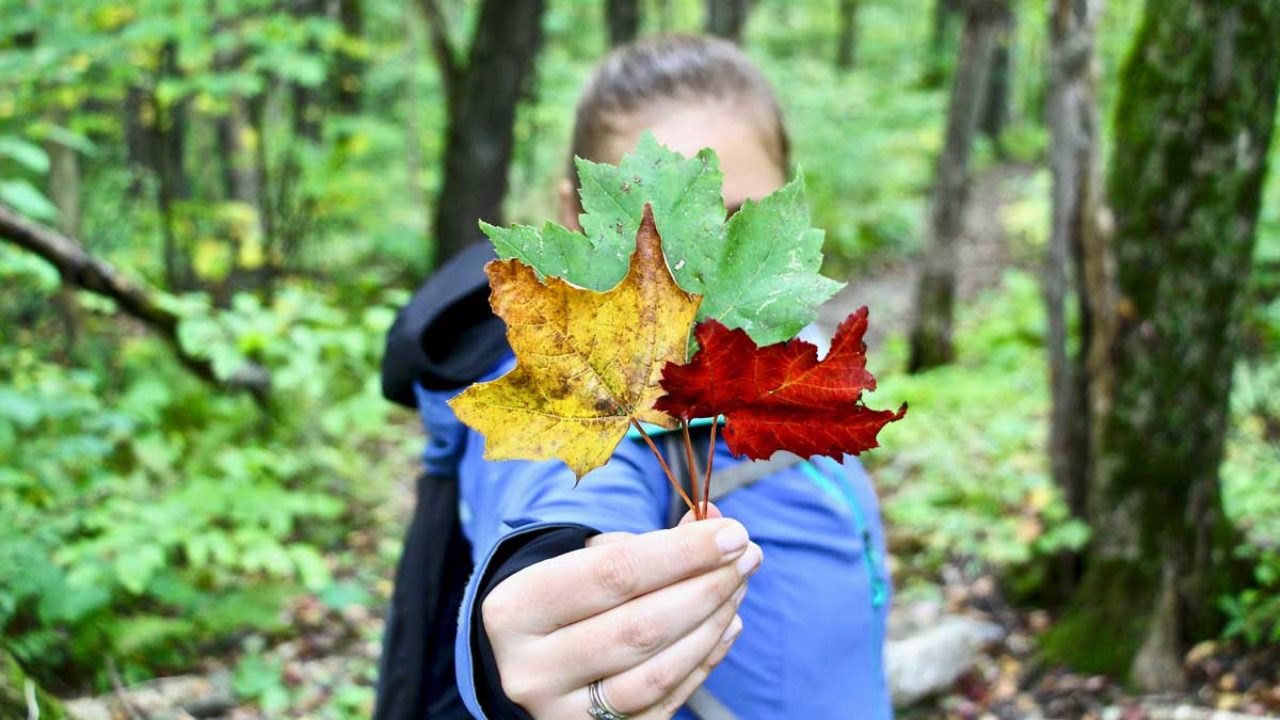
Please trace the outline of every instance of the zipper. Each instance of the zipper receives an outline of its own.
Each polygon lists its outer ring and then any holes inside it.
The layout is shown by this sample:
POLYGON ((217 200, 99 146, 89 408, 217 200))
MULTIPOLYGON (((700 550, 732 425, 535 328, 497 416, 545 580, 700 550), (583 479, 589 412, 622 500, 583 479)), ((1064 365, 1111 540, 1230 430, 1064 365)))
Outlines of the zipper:
POLYGON ((833 459, 825 457, 820 457, 815 460, 808 460, 801 463, 800 468, 804 474, 830 495, 841 501, 848 507, 856 535, 862 539, 867 574, 872 594, 872 607, 878 610, 886 604, 888 597, 888 584, 884 576, 883 569, 865 514, 850 484, 844 467, 833 459))

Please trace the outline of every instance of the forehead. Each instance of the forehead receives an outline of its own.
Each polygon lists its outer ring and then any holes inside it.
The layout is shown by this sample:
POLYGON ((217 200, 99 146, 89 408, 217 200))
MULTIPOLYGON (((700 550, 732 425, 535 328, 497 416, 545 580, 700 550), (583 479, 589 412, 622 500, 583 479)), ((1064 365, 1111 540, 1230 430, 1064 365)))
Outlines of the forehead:
POLYGON ((777 132, 770 117, 746 103, 735 105, 723 100, 693 104, 672 102, 662 104, 614 123, 610 137, 603 143, 601 161, 617 163, 623 154, 635 148, 644 131, 652 132, 658 142, 686 156, 691 156, 708 147, 716 151, 724 176, 724 200, 727 208, 736 209, 746 199, 758 200, 778 189, 785 183, 784 171, 778 162, 777 132))

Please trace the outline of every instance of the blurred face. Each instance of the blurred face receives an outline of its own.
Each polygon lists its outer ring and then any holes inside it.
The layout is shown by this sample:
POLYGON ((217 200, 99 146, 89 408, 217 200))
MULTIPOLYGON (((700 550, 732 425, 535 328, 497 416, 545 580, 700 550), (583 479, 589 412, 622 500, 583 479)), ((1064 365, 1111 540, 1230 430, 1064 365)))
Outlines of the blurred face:
MULTIPOLYGON (((760 112, 746 104, 736 107, 721 100, 695 104, 673 101, 615 123, 615 132, 605 140, 596 161, 617 165, 622 155, 635 149, 644 131, 652 132, 658 142, 689 158, 707 146, 716 152, 724 178, 723 194, 726 208, 731 215, 748 199, 758 201, 781 187, 785 182, 785 171, 778 163, 777 133, 771 121, 760 117, 760 112)), ((572 183, 566 178, 561 192, 562 225, 580 230, 578 215, 580 210, 572 183)))

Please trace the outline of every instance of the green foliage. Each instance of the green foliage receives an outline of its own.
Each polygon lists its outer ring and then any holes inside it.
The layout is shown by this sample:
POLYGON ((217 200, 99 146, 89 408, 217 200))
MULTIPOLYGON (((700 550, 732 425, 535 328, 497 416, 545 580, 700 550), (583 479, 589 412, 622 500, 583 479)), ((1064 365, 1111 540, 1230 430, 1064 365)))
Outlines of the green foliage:
POLYGON ((168 232, 177 251, 180 288, 213 287, 223 301, 235 289, 260 286, 265 267, 314 272, 365 267, 377 279, 421 276, 431 249, 424 240, 425 208, 403 199, 416 196, 437 174, 420 149, 413 164, 405 161, 405 114, 411 109, 419 135, 437 134, 443 123, 436 73, 426 52, 415 52, 403 30, 403 11, 389 13, 387 3, 369 3, 366 37, 349 37, 335 17, 259 0, 233 0, 212 5, 161 0, 87 0, 73 4, 0 1, 5 34, 31 32, 24 41, 0 41, 0 199, 35 219, 50 221, 58 216, 43 187, 48 163, 39 142, 56 142, 98 162, 84 166, 83 227, 95 248, 121 251, 112 257, 153 282, 175 280, 163 272, 157 238, 168 232), (380 105, 374 113, 329 114, 321 108, 340 81, 334 73, 343 62, 370 62, 370 71, 355 78, 358 94, 380 105), (166 170, 157 162, 155 145, 176 129, 185 134, 178 166, 166 170), (260 184, 262 192, 252 203, 232 194, 223 179, 232 168, 248 177, 247 191, 260 184), (316 107, 299 108, 279 100, 311 92, 316 107), (321 128, 313 137, 298 130, 305 119, 321 128), (172 198, 167 208, 158 200, 164 187, 172 198), (224 130, 240 149, 225 148, 224 130))
MULTIPOLYGON (((43 361, 35 347, 6 343, 0 352, 0 500, 7 521, 0 527, 0 627, 16 655, 42 675, 98 668, 104 651, 130 663, 180 666, 201 639, 251 629, 279 631, 282 602, 301 591, 324 592, 333 587, 333 553, 375 497, 358 479, 399 475, 403 454, 369 452, 375 446, 403 447, 404 432, 387 423, 387 406, 378 393, 376 367, 394 293, 353 312, 341 309, 314 292, 288 286, 269 305, 243 294, 214 319, 196 298, 186 299, 182 339, 230 368, 249 356, 273 372, 273 397, 265 411, 246 398, 213 394, 171 361, 167 348, 148 336, 117 336, 118 355, 96 360, 86 369, 66 369, 43 361)), ((0 262, 0 269, 22 277, 23 264, 0 262)))
POLYGON ((518 258, 545 275, 561 277, 577 285, 601 291, 614 287, 624 277, 645 205, 651 205, 671 268, 682 289, 703 296, 698 319, 714 317, 732 328, 743 328, 761 345, 790 339, 816 316, 814 308, 842 285, 820 276, 822 232, 811 227, 801 177, 757 203, 749 200, 726 222, 721 190, 722 178, 715 153, 707 149, 688 159, 658 144, 651 134, 645 133, 638 148, 615 166, 578 159, 583 235, 549 222, 540 230, 523 225, 508 229, 481 224, 502 258, 518 258))
POLYGON ((247 652, 239 658, 232 679, 232 687, 237 697, 254 702, 265 717, 312 717, 318 720, 354 720, 370 717, 373 710, 372 663, 366 668, 325 668, 319 677, 308 677, 299 683, 297 663, 267 651, 259 640, 253 638, 247 644, 247 652))
POLYGON ((233 688, 238 696, 257 701, 260 708, 267 713, 280 713, 290 705, 290 693, 283 677, 283 662, 277 658, 266 657, 256 651, 243 657, 237 665, 233 681, 233 688))
MULTIPOLYGON (((1044 313, 1036 280, 1024 273, 1007 274, 1002 289, 961 310, 957 332, 958 363, 914 377, 897 371, 875 371, 880 381, 874 402, 889 406, 910 399, 910 421, 888 426, 881 434, 881 443, 895 452, 869 455, 890 525, 913 549, 901 555, 909 573, 930 575, 942 560, 974 557, 998 568, 1017 567, 1064 549, 1081 547, 1089 535, 1086 527, 1071 518, 1049 475, 1045 445, 1049 399, 1044 360, 1044 313)), ((902 341, 896 337, 888 348, 870 353, 873 362, 900 364, 906 355, 902 341)))
POLYGON ((0 647, 0 713, 7 717, 35 717, 50 720, 64 720, 66 713, 62 705, 42 688, 33 683, 10 653, 0 647))
MULTIPOLYGON (((1280 643, 1280 449, 1280 357, 1275 350, 1280 344, 1280 142, 1273 141, 1269 172, 1259 221, 1249 293, 1243 312, 1243 354, 1234 374, 1231 406, 1232 424, 1221 472, 1225 510, 1247 541, 1236 552, 1254 567, 1253 583, 1239 592, 1218 599, 1228 621, 1224 634, 1257 646, 1280 643)), ((1276 136, 1280 139, 1280 118, 1276 136)))
POLYGON ((34 178, 42 178, 49 171, 49 158, 44 149, 19 137, 0 134, 0 179, 0 201, 28 216, 40 220, 50 221, 57 218, 57 210, 45 195, 33 185, 31 181, 20 176, 24 174, 34 178))
POLYGON ((1280 554, 1273 550, 1257 556, 1246 557, 1255 564, 1254 573, 1255 586, 1244 590, 1237 594, 1221 598, 1220 605, 1228 621, 1223 633, 1226 638, 1240 638, 1252 646, 1265 646, 1280 643, 1280 554))

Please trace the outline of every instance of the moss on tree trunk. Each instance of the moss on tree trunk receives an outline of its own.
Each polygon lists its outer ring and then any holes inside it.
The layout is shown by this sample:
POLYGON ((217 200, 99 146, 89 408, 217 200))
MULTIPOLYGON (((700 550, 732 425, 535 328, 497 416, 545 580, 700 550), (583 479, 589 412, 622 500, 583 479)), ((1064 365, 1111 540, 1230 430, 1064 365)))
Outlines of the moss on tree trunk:
POLYGON ((6 651, 0 648, 0 718, 12 718, 16 720, 35 716, 32 712, 32 707, 37 708, 39 720, 61 720, 67 717, 61 703, 30 680, 15 659, 6 651))
POLYGON ((1075 607, 1047 646, 1057 654, 1103 671, 1129 671, 1135 683, 1152 690, 1180 685, 1180 653, 1187 643, 1215 632, 1217 599, 1234 581, 1231 553, 1235 535, 1223 513, 1218 472, 1223 453, 1243 291, 1248 278, 1280 80, 1280 0, 1151 0, 1122 76, 1108 195, 1114 215, 1114 233, 1104 245, 1112 271, 1106 292, 1090 292, 1093 357, 1090 362, 1092 449, 1087 515, 1095 531, 1075 607))

